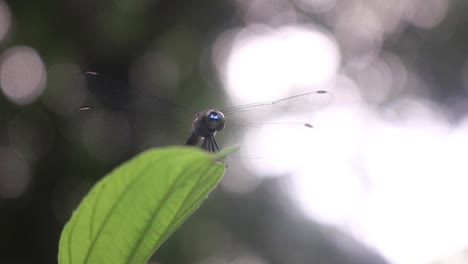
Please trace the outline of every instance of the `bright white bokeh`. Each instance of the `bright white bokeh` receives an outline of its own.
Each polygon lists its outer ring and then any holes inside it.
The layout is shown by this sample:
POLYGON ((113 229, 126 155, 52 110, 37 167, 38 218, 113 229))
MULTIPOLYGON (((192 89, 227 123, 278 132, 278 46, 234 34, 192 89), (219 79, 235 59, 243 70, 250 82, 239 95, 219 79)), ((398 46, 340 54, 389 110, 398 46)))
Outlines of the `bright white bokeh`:
POLYGON ((45 88, 46 80, 46 72, 44 63, 38 53, 32 48, 24 46, 17 46, 6 50, 0 59, 0 86, 2 91, 9 100, 16 104, 22 105, 29 104, 39 97, 45 88))
MULTIPOLYGON (((254 25, 238 32, 232 40, 232 51, 228 57, 222 72, 228 93, 233 102, 237 105, 246 103, 270 101, 320 89, 326 89, 334 79, 340 64, 340 54, 337 44, 328 34, 310 25, 286 26, 275 29, 264 26, 254 25)), ((260 127, 261 132, 257 134, 259 128, 253 127, 254 132, 245 130, 244 142, 241 146, 240 156, 244 157, 241 162, 248 162, 246 167, 259 174, 268 175, 281 172, 288 172, 304 159, 298 159, 293 155, 283 155, 287 153, 298 153, 298 146, 308 147, 303 143, 314 133, 313 129, 304 127, 304 123, 309 123, 313 121, 312 113, 332 102, 332 96, 326 95, 318 95, 306 99, 301 103, 306 109, 296 113, 291 111, 287 116, 274 116, 257 121, 271 124, 296 122, 288 125, 268 125, 260 127)), ((226 39, 220 38, 217 43, 225 43, 226 39)))
MULTIPOLYGON (((241 153, 265 158, 247 158, 242 160, 249 171, 262 176, 289 174, 287 186, 290 196, 304 214, 315 220, 338 227, 375 249, 392 263, 415 264, 431 262, 461 250, 468 245, 468 214, 464 209, 468 194, 468 166, 465 158, 468 147, 468 118, 456 125, 449 123, 450 117, 445 108, 425 99, 428 89, 427 83, 395 55, 387 52, 352 60, 340 68, 340 52, 335 41, 326 34, 306 26, 271 28, 257 25, 229 34, 231 52, 220 69, 229 95, 236 104, 270 100, 318 89, 333 90, 332 104, 295 117, 312 123, 314 129, 273 129, 241 144, 241 153)), ((272 123, 288 122, 290 116, 268 120, 272 123)), ((236 180, 231 178, 229 191, 235 191, 236 180)), ((357 36, 355 44, 362 43, 364 35, 357 36)), ((371 47, 378 51, 381 45, 370 44, 367 48, 371 47)), ((388 17, 381 16, 384 27, 388 17)), ((376 29, 381 35, 384 29, 376 29)))
POLYGON ((336 42, 327 34, 309 25, 287 26, 276 29, 272 29, 264 26, 252 26, 240 31, 232 44, 232 52, 229 56, 223 74, 228 94, 235 104, 273 100, 290 95, 291 91, 323 85, 333 79, 339 67, 340 61, 340 54, 336 42))
MULTIPOLYGON (((323 117, 328 118, 328 122, 322 119, 319 138, 323 142, 336 142, 329 145, 329 152, 325 151, 319 160, 311 159, 311 166, 302 168, 303 172, 292 177, 291 194, 301 209, 308 215, 327 224, 333 224, 349 232, 376 249, 394 263, 426 263, 463 249, 468 243, 468 229, 465 224, 468 220, 468 215, 463 208, 468 196, 468 180, 466 176, 468 165, 462 161, 468 142, 465 136, 468 132, 468 122, 452 127, 445 121, 442 114, 420 101, 413 100, 401 120, 381 118, 370 111, 359 112, 350 108, 335 116, 331 113, 339 110, 339 106, 332 106, 324 111, 323 117), (363 120, 363 116, 372 116, 363 120), (313 160, 318 161, 312 165, 313 160)), ((401 104, 395 104, 395 111, 400 110, 401 104)))

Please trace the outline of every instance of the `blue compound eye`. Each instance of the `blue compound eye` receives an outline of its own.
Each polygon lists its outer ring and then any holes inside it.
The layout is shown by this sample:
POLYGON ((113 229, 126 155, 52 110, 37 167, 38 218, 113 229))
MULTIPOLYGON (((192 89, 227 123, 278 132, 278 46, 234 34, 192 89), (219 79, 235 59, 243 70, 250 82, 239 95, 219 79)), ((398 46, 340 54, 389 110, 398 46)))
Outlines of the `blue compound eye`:
POLYGON ((208 117, 210 117, 208 118, 214 120, 218 120, 220 119, 220 115, 218 113, 214 112, 213 112, 211 113, 210 113, 208 117))

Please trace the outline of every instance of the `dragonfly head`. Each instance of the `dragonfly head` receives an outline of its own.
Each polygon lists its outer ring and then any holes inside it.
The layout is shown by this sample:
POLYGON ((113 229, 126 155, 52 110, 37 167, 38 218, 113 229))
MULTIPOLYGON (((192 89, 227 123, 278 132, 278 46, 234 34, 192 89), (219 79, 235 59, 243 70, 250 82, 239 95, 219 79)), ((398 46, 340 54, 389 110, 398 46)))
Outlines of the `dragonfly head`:
POLYGON ((201 131, 206 132, 204 133, 200 133, 203 134, 207 133, 209 134, 213 134, 218 131, 220 131, 224 128, 226 123, 224 114, 220 111, 212 109, 202 111, 197 114, 197 117, 194 122, 196 127, 201 131))

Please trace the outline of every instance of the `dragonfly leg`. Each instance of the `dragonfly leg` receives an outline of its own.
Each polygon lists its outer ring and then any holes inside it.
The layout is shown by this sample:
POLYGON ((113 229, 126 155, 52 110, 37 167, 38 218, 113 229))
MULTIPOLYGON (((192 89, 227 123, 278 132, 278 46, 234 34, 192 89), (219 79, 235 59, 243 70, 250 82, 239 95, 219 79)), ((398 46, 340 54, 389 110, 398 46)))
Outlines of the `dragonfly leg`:
POLYGON ((212 136, 210 137, 204 138, 203 141, 201 148, 210 152, 219 152, 219 147, 214 137, 212 136))
POLYGON ((215 148, 213 151, 214 153, 216 151, 217 152, 221 151, 220 150, 215 138, 216 137, 212 137, 213 144, 215 148))
POLYGON ((207 147, 208 143, 206 139, 203 139, 202 148, 204 150, 208 150, 208 145, 207 147))
POLYGON ((208 137, 209 145, 209 150, 210 152, 214 152, 214 149, 213 140, 211 136, 209 139, 208 137))
POLYGON ((211 152, 211 143, 209 139, 210 138, 205 138, 206 146, 207 146, 206 149, 207 151, 211 152))
POLYGON ((207 140, 210 142, 210 152, 213 152, 213 141, 211 137, 207 140))
POLYGON ((209 138, 210 152, 215 152, 214 147, 213 141, 213 137, 211 137, 209 138))

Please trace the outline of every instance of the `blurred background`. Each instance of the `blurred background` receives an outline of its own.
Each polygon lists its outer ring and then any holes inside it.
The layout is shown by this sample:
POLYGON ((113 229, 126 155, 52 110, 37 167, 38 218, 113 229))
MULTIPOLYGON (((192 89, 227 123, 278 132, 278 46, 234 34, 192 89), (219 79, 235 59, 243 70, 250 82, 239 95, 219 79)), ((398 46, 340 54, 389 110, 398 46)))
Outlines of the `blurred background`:
POLYGON ((314 110, 304 116, 314 127, 311 132, 290 134, 276 128, 260 136, 259 145, 246 150, 263 156, 273 150, 288 154, 279 159, 234 158, 228 161, 228 174, 206 202, 157 252, 150 263, 195 263, 199 264, 340 263, 468 263, 468 211, 465 207, 468 196, 466 151, 468 147, 468 37, 468 2, 461 0, 240 0, 180 1, 120 0, 0 1, 0 263, 56 263, 59 235, 72 211, 92 185, 117 165, 148 147, 185 143, 190 122, 181 130, 177 118, 168 121, 157 116, 125 116, 106 111, 76 122, 73 110, 90 101, 101 102, 104 96, 93 97, 85 85, 76 84, 79 71, 93 71, 130 84, 130 89, 166 98, 192 109, 229 106, 276 99, 314 90, 327 90, 333 94, 332 100, 312 99, 309 104, 314 110), (133 128, 136 123, 145 125, 137 134, 133 128))

